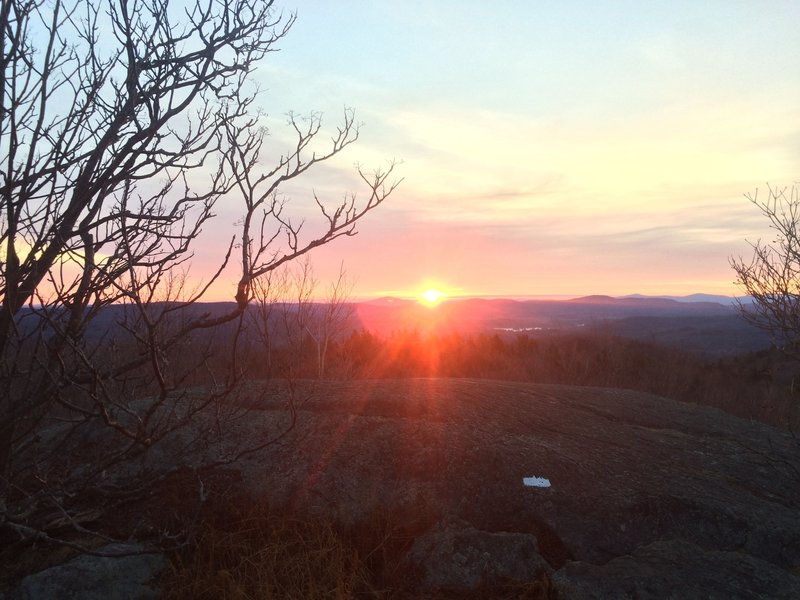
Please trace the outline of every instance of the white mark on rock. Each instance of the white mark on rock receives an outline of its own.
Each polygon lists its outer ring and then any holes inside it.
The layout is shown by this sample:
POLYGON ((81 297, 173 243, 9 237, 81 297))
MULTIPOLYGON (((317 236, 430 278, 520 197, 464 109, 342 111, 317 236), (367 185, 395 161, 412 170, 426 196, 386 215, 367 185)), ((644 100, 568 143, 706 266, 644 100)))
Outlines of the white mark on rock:
POLYGON ((529 487, 535 487, 546 488, 551 487, 550 480, 546 478, 533 476, 534 477, 523 477, 523 485, 529 487))

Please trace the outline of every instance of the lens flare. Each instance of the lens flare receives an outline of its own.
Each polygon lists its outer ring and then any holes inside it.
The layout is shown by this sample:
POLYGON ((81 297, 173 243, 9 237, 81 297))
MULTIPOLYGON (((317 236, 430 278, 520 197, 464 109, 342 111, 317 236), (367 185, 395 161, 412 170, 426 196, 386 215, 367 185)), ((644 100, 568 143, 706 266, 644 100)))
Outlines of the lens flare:
POLYGON ((440 303, 445 297, 445 293, 433 288, 431 288, 426 290, 420 294, 420 301, 425 304, 430 306, 434 306, 440 303))

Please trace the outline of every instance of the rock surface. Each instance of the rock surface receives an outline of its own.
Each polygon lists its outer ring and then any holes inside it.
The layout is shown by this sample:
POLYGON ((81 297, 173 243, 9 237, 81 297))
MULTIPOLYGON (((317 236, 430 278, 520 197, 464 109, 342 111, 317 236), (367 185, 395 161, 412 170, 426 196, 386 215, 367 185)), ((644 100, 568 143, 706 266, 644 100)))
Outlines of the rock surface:
MULTIPOLYGON (((467 538, 474 549, 494 547, 495 533, 520 535, 506 542, 532 552, 523 540, 535 538, 539 556, 530 557, 531 571, 520 570, 494 550, 485 550, 487 572, 526 577, 546 562, 567 597, 664 597, 713 597, 722 588, 727 598, 800 597, 800 445, 789 434, 715 410, 632 391, 472 380, 400 380, 327 384, 301 406, 297 427, 281 445, 240 465, 251 491, 275 502, 323 511, 347 523, 384 511, 413 523, 421 538, 439 522, 466 523, 468 528, 435 535, 467 538), (552 487, 525 487, 523 477, 549 478, 552 487), (719 587, 719 577, 700 577, 706 568, 725 573, 727 587, 719 587)), ((472 583, 475 561, 466 557, 464 564, 437 558, 437 567, 427 575, 430 584, 472 583)), ((261 411, 269 419, 271 396, 262 393, 261 411)), ((446 544, 435 542, 431 553, 444 557, 446 544)))
POLYGON ((512 533, 492 533, 480 531, 470 527, 461 528, 445 526, 420 535, 414 542, 409 558, 422 572, 420 586, 427 589, 472 589, 483 583, 494 583, 498 581, 509 581, 520 582, 533 581, 543 572, 548 573, 552 570, 539 553, 536 537, 528 534, 512 533))
POLYGON ((105 556, 81 555, 64 564, 50 568, 24 578, 15 590, 6 595, 7 600, 37 600, 48 599, 71 600, 150 600, 158 597, 158 591, 151 585, 166 565, 164 557, 157 554, 141 554, 145 549, 140 545, 112 544, 98 549, 98 553, 122 556, 105 556))
MULTIPOLYGON (((715 410, 632 391, 477 380, 416 379, 313 384, 299 391, 296 427, 279 443, 242 459, 235 465, 249 494, 270 503, 325 514, 347 526, 385 515, 414 538, 406 558, 420 573, 420 584, 429 588, 471 589, 488 580, 530 581, 543 575, 551 577, 560 598, 800 598, 800 443, 789 434, 715 410), (528 476, 548 479, 551 487, 523 486, 528 476)), ((281 430, 289 419, 285 397, 275 387, 251 383, 237 401, 255 408, 235 425, 232 440, 258 440, 281 430)), ((212 439, 208 441, 207 456, 220 454, 212 439)), ((143 576, 134 585, 146 586, 143 576)), ((171 456, 168 447, 159 456, 171 456)))
POLYGON ((610 598, 628 598, 661 600, 670 599, 702 598, 708 600, 727 600, 733 598, 789 600, 798 598, 797 578, 775 565, 740 552, 723 552, 703 549, 692 544, 678 540, 652 543, 636 550, 634 554, 616 558, 601 566, 580 562, 573 562, 564 566, 554 577, 562 596, 574 600, 602 600, 610 598))

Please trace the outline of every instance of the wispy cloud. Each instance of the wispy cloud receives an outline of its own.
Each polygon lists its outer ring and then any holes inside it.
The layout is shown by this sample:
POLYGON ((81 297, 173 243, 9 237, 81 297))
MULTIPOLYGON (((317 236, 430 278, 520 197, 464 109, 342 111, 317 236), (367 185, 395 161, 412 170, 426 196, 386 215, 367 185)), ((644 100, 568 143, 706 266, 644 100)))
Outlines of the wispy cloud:
POLYGON ((277 126, 285 110, 321 110, 332 125, 344 105, 354 105, 365 126, 358 144, 285 192, 302 202, 312 189, 333 199, 359 186, 353 163, 377 169, 388 159, 401 160, 404 183, 381 210, 370 215, 357 238, 338 243, 314 258, 336 269, 343 258, 363 290, 400 290, 428 276, 475 293, 513 293, 660 292, 731 291, 728 255, 747 251, 746 241, 769 235, 764 219, 743 195, 764 183, 789 184, 797 179, 800 154, 800 43, 794 31, 800 9, 791 3, 678 2, 635 7, 628 2, 531 4, 502 0, 489 11, 478 0, 422 2, 352 0, 300 6, 300 20, 284 47, 259 74, 274 119, 272 149, 288 142, 277 126))

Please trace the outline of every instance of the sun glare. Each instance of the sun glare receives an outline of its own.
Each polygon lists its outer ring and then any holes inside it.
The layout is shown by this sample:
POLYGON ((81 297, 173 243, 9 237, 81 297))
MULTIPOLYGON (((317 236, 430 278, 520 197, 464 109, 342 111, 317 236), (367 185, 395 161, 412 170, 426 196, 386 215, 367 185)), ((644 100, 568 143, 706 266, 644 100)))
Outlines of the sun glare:
POLYGON ((436 289, 431 288, 426 290, 420 294, 420 301, 424 304, 430 306, 434 306, 440 303, 445 297, 444 293, 436 289))

